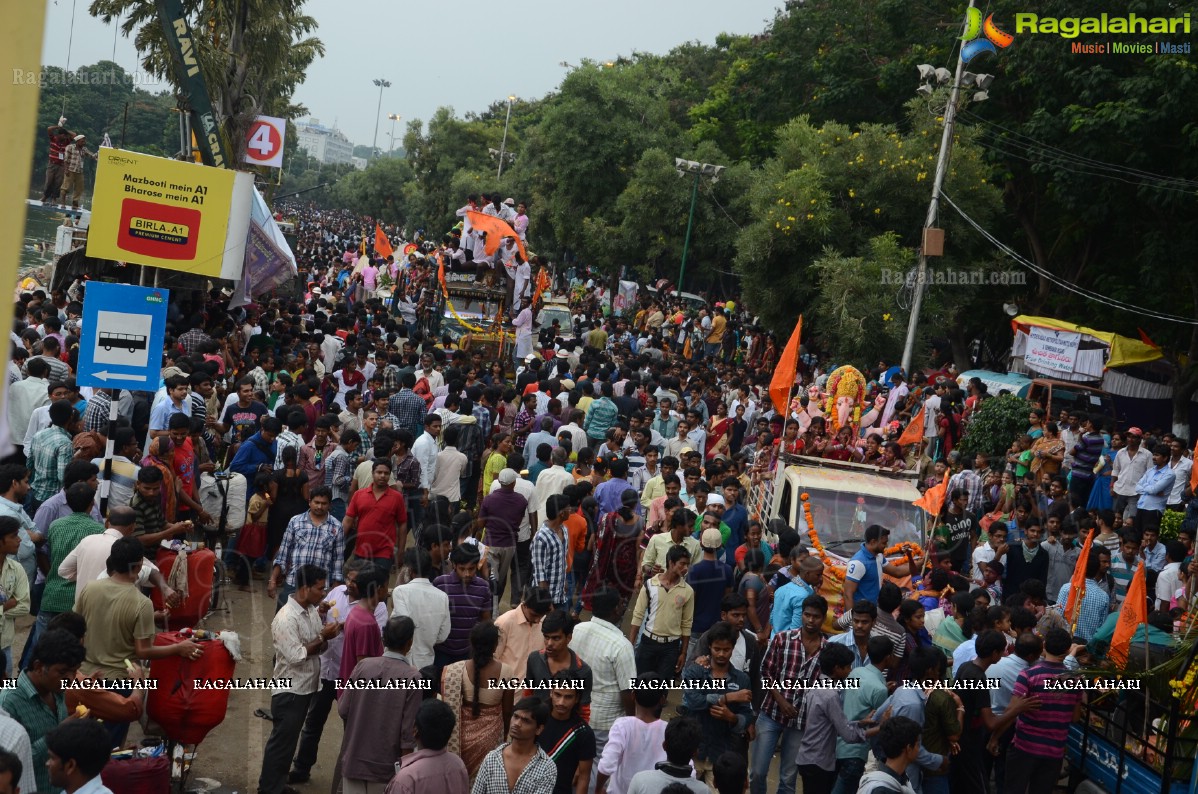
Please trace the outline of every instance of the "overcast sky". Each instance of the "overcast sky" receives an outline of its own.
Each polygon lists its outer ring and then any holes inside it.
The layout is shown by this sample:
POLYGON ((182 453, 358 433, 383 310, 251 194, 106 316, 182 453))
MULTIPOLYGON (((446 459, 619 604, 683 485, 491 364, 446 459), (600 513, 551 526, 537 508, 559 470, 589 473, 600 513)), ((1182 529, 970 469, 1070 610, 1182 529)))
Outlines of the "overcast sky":
MULTIPOLYGON (((371 79, 384 78, 393 84, 383 95, 377 145, 388 147, 389 112, 401 115, 395 136, 402 137, 402 125, 412 118, 427 120, 439 105, 452 105, 459 115, 480 110, 510 94, 535 99, 558 87, 567 70, 560 63, 578 64, 581 59, 605 61, 636 51, 662 53, 685 41, 712 43, 719 32, 743 34, 762 32, 781 0, 613 0, 600 3, 571 0, 528 0, 473 7, 486 10, 484 19, 472 20, 465 14, 470 5, 437 2, 397 3, 384 0, 308 0, 306 9, 320 23, 316 34, 326 46, 326 55, 309 68, 306 82, 295 95, 326 126, 335 123, 357 144, 371 144, 380 94, 371 79)), ((77 0, 72 37, 72 0, 47 0, 48 13, 42 63, 72 68, 114 58, 127 71, 139 70, 137 54, 130 41, 116 38, 114 28, 87 15, 88 0, 77 0)), ((152 91, 166 86, 146 85, 152 91)))

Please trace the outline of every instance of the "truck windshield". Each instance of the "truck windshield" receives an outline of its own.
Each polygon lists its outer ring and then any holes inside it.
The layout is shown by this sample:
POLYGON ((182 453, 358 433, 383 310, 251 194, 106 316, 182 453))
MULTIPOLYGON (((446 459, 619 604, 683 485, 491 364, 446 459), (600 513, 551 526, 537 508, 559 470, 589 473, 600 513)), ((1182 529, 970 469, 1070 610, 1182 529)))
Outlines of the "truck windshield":
MULTIPOLYGON (((853 555, 864 536, 864 529, 872 524, 880 524, 890 530, 889 545, 902 542, 922 543, 923 513, 921 509, 897 499, 883 497, 809 488, 806 492, 811 503, 813 520, 821 542, 828 550, 845 557, 853 555)), ((803 520, 801 510, 798 519, 803 520)), ((805 532, 807 527, 799 527, 805 532)))

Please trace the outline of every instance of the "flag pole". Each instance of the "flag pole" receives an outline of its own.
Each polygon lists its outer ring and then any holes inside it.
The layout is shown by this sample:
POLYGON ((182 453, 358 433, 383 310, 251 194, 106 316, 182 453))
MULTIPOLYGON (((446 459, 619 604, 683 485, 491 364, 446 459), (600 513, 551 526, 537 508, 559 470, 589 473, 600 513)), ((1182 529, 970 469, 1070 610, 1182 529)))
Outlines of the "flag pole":
MULTIPOLYGON (((798 370, 798 364, 801 359, 800 351, 801 347, 801 337, 800 335, 799 345, 796 345, 794 366, 795 364, 796 373, 789 390, 783 420, 783 435, 785 435, 786 424, 791 418, 791 406, 798 383, 797 382, 800 376, 798 370)), ((801 313, 798 319, 798 326, 801 330, 802 318, 801 313)))

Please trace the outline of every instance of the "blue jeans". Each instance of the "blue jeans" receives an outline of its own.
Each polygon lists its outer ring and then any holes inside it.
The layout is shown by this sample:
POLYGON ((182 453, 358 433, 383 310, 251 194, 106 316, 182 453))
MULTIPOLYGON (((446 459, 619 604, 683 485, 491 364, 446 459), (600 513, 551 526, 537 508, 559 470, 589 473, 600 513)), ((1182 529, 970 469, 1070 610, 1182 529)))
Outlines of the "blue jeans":
POLYGON ((794 727, 785 727, 762 712, 755 723, 757 736, 751 747, 751 769, 750 794, 766 794, 767 778, 775 750, 780 739, 782 745, 779 769, 779 782, 776 794, 795 794, 798 772, 796 762, 802 734, 794 727))
POLYGON ((28 668, 30 664, 33 651, 42 633, 47 630, 49 621, 60 613, 52 613, 43 610, 39 612, 28 638, 19 663, 20 668, 23 670, 28 668))
POLYGON ((950 781, 951 775, 946 774, 940 775, 925 775, 922 779, 922 794, 950 794, 950 781))
POLYGON ((856 794, 859 787, 860 780, 864 773, 866 758, 838 758, 836 762, 837 781, 833 790, 833 794, 856 794))

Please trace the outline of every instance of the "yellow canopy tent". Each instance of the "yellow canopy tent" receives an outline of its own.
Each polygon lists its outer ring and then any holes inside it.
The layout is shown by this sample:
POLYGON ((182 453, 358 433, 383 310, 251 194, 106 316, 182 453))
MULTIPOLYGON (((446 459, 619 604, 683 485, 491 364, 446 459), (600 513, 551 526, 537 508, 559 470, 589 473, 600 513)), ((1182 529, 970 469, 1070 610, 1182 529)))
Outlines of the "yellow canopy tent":
POLYGON ((1077 332, 1105 343, 1110 349, 1106 367, 1113 368, 1152 362, 1163 357, 1160 350, 1139 340, 1109 332, 1097 330, 1053 318, 1019 315, 1012 320, 1013 331, 1026 330, 1028 326, 1036 326, 1066 331, 1077 332))

